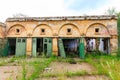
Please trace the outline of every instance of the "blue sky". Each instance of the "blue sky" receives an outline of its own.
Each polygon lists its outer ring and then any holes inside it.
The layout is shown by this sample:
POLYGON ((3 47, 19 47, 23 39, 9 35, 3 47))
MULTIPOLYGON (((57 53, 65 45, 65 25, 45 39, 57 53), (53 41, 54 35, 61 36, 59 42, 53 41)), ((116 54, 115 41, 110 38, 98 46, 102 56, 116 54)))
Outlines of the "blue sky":
MULTIPOLYGON (((69 6, 68 8, 78 11, 77 10, 85 11, 84 10, 88 9, 92 10, 90 9, 96 9, 102 6, 107 4, 108 2, 108 0, 76 0, 72 1, 72 2, 69 6)), ((71 0, 65 0, 65 3, 69 2, 71 0)))
POLYGON ((107 10, 107 9, 112 8, 114 8, 119 11, 120 10, 119 6, 120 7, 118 3, 120 3, 120 1, 118 0, 64 0, 66 6, 67 5, 66 9, 67 7, 67 9, 72 11, 77 15, 81 14, 94 15, 98 15, 103 14, 104 15, 107 10))
POLYGON ((31 17, 37 17, 54 16, 73 16, 90 15, 104 15, 106 10, 113 7, 118 11, 120 12, 120 0, 1 0, 0 5, 0 21, 4 22, 8 17, 14 17, 12 16, 20 13, 21 13, 31 17))

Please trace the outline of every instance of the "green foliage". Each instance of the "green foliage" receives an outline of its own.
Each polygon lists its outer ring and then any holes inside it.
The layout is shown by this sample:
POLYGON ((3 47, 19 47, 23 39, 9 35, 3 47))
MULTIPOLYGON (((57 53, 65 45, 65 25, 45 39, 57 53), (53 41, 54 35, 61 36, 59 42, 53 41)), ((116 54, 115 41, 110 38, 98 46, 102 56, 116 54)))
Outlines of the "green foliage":
POLYGON ((120 57, 120 47, 118 47, 117 56, 119 59, 120 57))
POLYGON ((117 14, 118 17, 117 24, 118 36, 118 47, 120 47, 120 13, 117 14))
POLYGON ((22 80, 26 80, 26 76, 27 72, 26 67, 26 62, 23 61, 22 66, 22 80))
POLYGON ((105 14, 110 15, 116 15, 116 10, 113 6, 112 8, 109 8, 105 13, 105 14))
POLYGON ((47 78, 54 77, 60 77, 64 76, 71 77, 76 76, 80 76, 91 75, 89 73, 83 70, 84 71, 71 72, 69 71, 61 73, 52 73, 54 74, 47 73, 43 75, 39 76, 42 77, 49 77, 47 78))
POLYGON ((48 66, 51 62, 53 59, 51 58, 49 58, 43 61, 37 61, 39 60, 31 62, 28 64, 33 66, 35 70, 31 75, 32 76, 28 77, 28 79, 26 80, 33 80, 39 77, 39 75, 42 71, 43 69, 44 71, 44 68, 48 67, 48 66))
POLYGON ((72 57, 70 60, 69 58, 69 63, 72 64, 76 64, 77 63, 72 57))
POLYGON ((97 56, 97 58, 93 56, 87 56, 86 61, 94 66, 97 70, 98 71, 94 74, 103 75, 105 75, 110 77, 111 79, 112 80, 119 80, 120 73, 119 75, 120 71, 120 66, 119 68, 120 64, 120 59, 115 56, 107 55, 103 55, 101 56, 97 56))
POLYGON ((88 75, 89 73, 84 70, 83 71, 71 72, 67 72, 64 74, 68 77, 79 76, 81 76, 88 75))
POLYGON ((23 75, 22 76, 18 76, 17 80, 34 80, 41 77, 66 77, 81 76, 90 75, 88 76, 95 75, 105 75, 111 78, 111 80, 119 80, 120 72, 120 58, 116 57, 117 56, 105 55, 98 55, 94 54, 92 55, 86 55, 86 58, 85 59, 67 58, 63 59, 63 58, 58 57, 54 55, 49 58, 34 58, 18 57, 12 57, 8 58, 4 57, 0 59, 0 64, 1 66, 6 65, 8 65, 12 63, 16 63, 16 65, 22 66, 22 73, 19 73, 23 75), (94 66, 95 67, 95 71, 88 73, 90 72, 82 71, 77 71, 75 72, 67 71, 60 73, 51 73, 53 74, 48 73, 43 75, 42 73, 46 67, 47 68, 49 66, 51 62, 55 62, 56 61, 60 62, 75 63, 73 62, 79 63, 86 62, 94 66))
POLYGON ((72 53, 66 54, 67 58, 77 58, 78 56, 78 54, 71 52, 72 53))
POLYGON ((113 7, 111 8, 109 8, 105 13, 105 14, 112 15, 116 15, 118 17, 117 22, 117 27, 118 39, 118 48, 117 55, 119 58, 120 54, 120 12, 117 12, 115 8, 113 7))

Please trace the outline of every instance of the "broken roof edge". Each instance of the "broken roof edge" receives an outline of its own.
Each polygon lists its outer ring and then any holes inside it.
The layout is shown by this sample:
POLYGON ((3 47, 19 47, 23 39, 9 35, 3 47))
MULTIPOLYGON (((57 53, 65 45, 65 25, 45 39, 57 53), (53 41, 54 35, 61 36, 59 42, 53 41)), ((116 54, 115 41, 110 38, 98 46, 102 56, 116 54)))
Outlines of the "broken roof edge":
POLYGON ((6 27, 5 23, 0 22, 0 26, 2 27, 6 27))
POLYGON ((18 17, 14 18, 8 18, 7 17, 6 22, 21 21, 47 21, 54 20, 52 21, 61 20, 105 20, 116 19, 116 21, 118 17, 115 15, 100 15, 98 16, 95 15, 91 16, 64 16, 50 17, 20 17, 16 18, 18 17))

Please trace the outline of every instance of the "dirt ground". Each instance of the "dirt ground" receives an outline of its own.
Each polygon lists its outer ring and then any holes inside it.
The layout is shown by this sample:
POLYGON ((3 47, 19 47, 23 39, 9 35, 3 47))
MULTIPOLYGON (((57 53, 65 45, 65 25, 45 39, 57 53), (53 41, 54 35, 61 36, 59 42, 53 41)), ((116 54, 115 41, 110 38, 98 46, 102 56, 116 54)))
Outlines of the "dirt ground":
MULTIPOLYGON (((84 62, 75 64, 72 64, 64 62, 52 62, 48 68, 44 68, 47 70, 43 70, 45 71, 41 74, 43 75, 48 74, 62 74, 69 71, 70 72, 85 71, 89 73, 94 72, 92 71, 96 71, 94 67, 89 64, 84 62)), ((18 76, 20 76, 22 72, 21 69, 22 71, 22 67, 20 66, 16 66, 9 65, 5 66, 0 66, 0 80, 18 80, 18 76)), ((44 77, 36 79, 37 80, 110 80, 109 78, 103 75, 99 76, 101 75, 94 75, 88 76, 90 75, 80 76, 75 76, 69 77, 62 75, 64 76, 52 77, 44 77)))
POLYGON ((0 66, 0 80, 17 80, 17 78, 19 74, 20 72, 21 74, 21 66, 0 66))
POLYGON ((55 62, 51 63, 51 64, 49 68, 50 70, 44 72, 47 73, 56 73, 56 72, 58 73, 69 72, 67 71, 72 72, 83 71, 90 72, 95 71, 94 67, 93 67, 87 63, 81 63, 73 64, 61 62, 55 62))
POLYGON ((111 80, 107 77, 105 76, 101 76, 95 75, 97 76, 93 75, 95 76, 83 76, 71 77, 60 77, 54 78, 56 77, 52 78, 47 78, 35 79, 38 80, 111 80))
MULTIPOLYGON (((90 73, 96 70, 95 69, 95 68, 89 64, 87 63, 82 62, 82 63, 73 64, 61 62, 55 62, 51 63, 52 64, 48 67, 50 68, 46 68, 49 70, 45 70, 43 73, 43 75, 46 74, 57 74, 62 73, 60 74, 67 72, 67 71, 72 72, 82 71, 86 71, 86 72, 90 73)), ((59 76, 61 77, 51 77, 53 78, 49 77, 51 78, 45 78, 47 77, 43 78, 45 77, 41 78, 35 80, 111 80, 105 76, 100 75, 102 76, 97 75, 89 76, 85 75, 87 76, 82 76, 70 77, 62 76, 64 77, 59 76)))

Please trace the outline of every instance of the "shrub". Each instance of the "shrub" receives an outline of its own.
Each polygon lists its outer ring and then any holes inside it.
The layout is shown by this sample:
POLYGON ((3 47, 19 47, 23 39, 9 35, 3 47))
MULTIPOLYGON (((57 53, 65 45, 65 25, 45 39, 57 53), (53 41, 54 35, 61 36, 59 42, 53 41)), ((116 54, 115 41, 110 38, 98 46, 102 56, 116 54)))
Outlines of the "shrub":
POLYGON ((118 58, 120 58, 120 48, 118 48, 117 55, 118 58))

